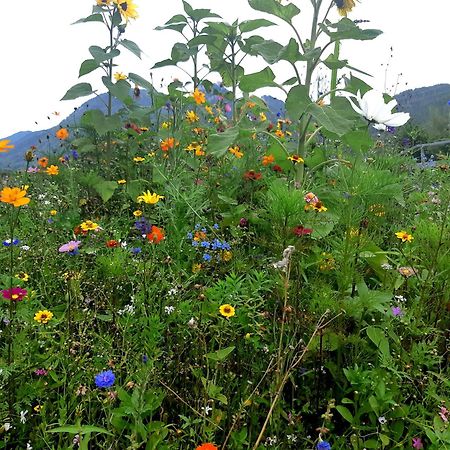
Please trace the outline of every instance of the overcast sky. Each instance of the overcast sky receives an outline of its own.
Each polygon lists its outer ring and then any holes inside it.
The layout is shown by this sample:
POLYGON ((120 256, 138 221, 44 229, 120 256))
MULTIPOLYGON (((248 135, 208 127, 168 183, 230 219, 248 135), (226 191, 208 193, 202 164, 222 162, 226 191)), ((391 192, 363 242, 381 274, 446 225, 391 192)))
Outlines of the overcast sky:
MULTIPOLYGON (((20 14, 12 20, 4 20, 2 24, 2 41, 0 52, 2 64, 0 90, 1 108, 0 139, 19 131, 44 129, 56 124, 87 98, 66 102, 59 101, 69 87, 81 81, 90 82, 102 92, 99 71, 78 80, 78 72, 81 62, 91 57, 87 49, 92 45, 107 46, 106 28, 100 23, 70 25, 75 21, 90 14, 94 0, 46 0, 38 2, 34 0, 21 0, 20 14), (59 116, 53 115, 54 111, 60 112, 59 116)), ((392 94, 406 89, 450 82, 450 61, 448 57, 450 38, 450 0, 361 0, 349 17, 353 19, 371 20, 361 26, 380 29, 385 33, 373 41, 343 43, 342 54, 351 65, 373 74, 373 79, 365 79, 373 86, 392 94)), ((125 49, 117 60, 119 72, 136 72, 148 80, 151 66, 156 62, 169 57, 172 45, 177 42, 178 34, 172 31, 154 31, 155 26, 161 25, 173 15, 182 12, 182 0, 136 0, 140 17, 128 26, 125 37, 136 42, 145 53, 141 61, 125 49)), ((194 8, 210 8, 229 22, 258 17, 272 18, 254 11, 248 5, 247 0, 189 0, 194 8)), ((286 44, 291 36, 289 29, 282 26, 263 29, 259 34, 286 44)), ((156 88, 164 77, 165 85, 174 77, 185 79, 182 72, 175 69, 160 69, 152 71, 156 88)), ((299 29, 309 30, 310 0, 294 0, 303 11, 298 20, 299 29)), ((280 83, 291 76, 284 66, 275 66, 274 70, 280 83)), ((259 70, 267 64, 260 58, 247 68, 248 73, 259 70)), ((334 8, 330 19, 335 22, 340 18, 334 8)), ((211 81, 219 81, 218 75, 211 81)))

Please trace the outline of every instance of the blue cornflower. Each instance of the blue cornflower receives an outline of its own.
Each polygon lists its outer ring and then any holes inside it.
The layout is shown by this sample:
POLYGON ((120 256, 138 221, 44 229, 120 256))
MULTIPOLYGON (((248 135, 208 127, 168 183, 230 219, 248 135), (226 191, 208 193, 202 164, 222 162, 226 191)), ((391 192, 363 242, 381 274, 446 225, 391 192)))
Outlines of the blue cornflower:
POLYGON ((193 239, 192 244, 193 247, 198 247, 199 244, 198 241, 194 241, 193 239))
POLYGON ((142 217, 136 221, 135 222, 134 224, 135 228, 141 232, 141 234, 149 234, 151 231, 151 224, 143 217, 142 217))
POLYGON ((72 156, 74 160, 78 160, 79 156, 79 154, 76 150, 72 150, 72 156))
POLYGON ((213 226, 214 229, 218 230, 219 228, 219 226, 216 222, 213 226))
POLYGON ((207 229, 204 227, 200 230, 204 233, 207 233, 207 229))
POLYGON ((148 359, 148 356, 145 354, 143 354, 142 357, 142 361, 144 364, 147 363, 148 359))
POLYGON ((136 255, 142 252, 142 251, 141 247, 132 247, 130 250, 132 254, 136 255))
POLYGON ((202 241, 200 245, 201 245, 201 247, 207 248, 209 249, 211 245, 210 242, 206 241, 202 241))
POLYGON ((3 240, 3 245, 7 247, 11 246, 12 245, 18 245, 20 241, 19 239, 15 238, 11 239, 13 240, 9 239, 8 239, 4 241, 3 240))
POLYGON ((208 261, 210 261, 212 257, 207 253, 206 252, 203 256, 203 260, 208 261))
POLYGON ((187 235, 187 239, 188 239, 192 240, 193 238, 193 233, 191 232, 190 231, 187 235))
POLYGON ((316 447, 317 450, 331 450, 331 445, 326 441, 322 441, 318 443, 316 447))
POLYGON ((199 230, 201 226, 201 224, 196 224, 195 226, 195 230, 199 230))
POLYGON ((115 381, 115 377, 114 373, 110 370, 106 371, 101 372, 95 376, 95 383, 97 387, 102 388, 107 388, 111 387, 114 383, 115 381))
POLYGON ((231 248, 230 244, 225 241, 222 244, 222 249, 225 250, 230 250, 231 248))

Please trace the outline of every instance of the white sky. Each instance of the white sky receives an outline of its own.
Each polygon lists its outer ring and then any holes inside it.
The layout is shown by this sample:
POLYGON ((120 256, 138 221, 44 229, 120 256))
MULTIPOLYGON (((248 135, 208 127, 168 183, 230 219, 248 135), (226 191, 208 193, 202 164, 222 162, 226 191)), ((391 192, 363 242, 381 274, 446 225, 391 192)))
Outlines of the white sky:
MULTIPOLYGON (((94 0, 21 0, 20 14, 12 20, 4 20, 2 24, 2 43, 0 49, 1 72, 0 95, 1 106, 0 139, 18 131, 44 129, 57 124, 87 98, 63 102, 58 101, 72 85, 82 81, 90 82, 102 92, 100 71, 78 79, 77 75, 81 62, 91 57, 87 49, 92 45, 107 46, 106 28, 101 23, 70 24, 90 14, 94 0), (59 117, 52 115, 52 111, 60 111, 59 117)), ((392 93, 412 88, 450 82, 450 60, 448 56, 450 40, 450 0, 361 0, 349 18, 370 20, 364 27, 380 29, 385 33, 373 41, 360 42, 344 41, 341 54, 354 66, 372 74, 374 78, 368 83, 377 88, 392 93), (390 50, 393 46, 393 58, 390 50)), ((137 73, 149 80, 150 69, 155 62, 168 58, 173 44, 178 41, 178 33, 171 31, 154 31, 155 27, 162 24, 175 14, 183 12, 181 0, 135 0, 141 18, 131 22, 124 36, 138 44, 145 54, 141 60, 124 49, 118 59, 118 71, 137 73)), ((226 22, 259 17, 272 18, 252 10, 246 0, 189 0, 193 8, 209 8, 223 17, 226 22)), ((289 28, 282 26, 263 29, 256 32, 266 38, 271 38, 285 44, 291 36, 289 28)), ((157 89, 162 77, 166 85, 174 77, 186 80, 182 72, 174 68, 153 70, 154 80, 157 89)), ((303 11, 297 19, 301 30, 309 30, 310 0, 293 0, 303 11)), ((280 82, 292 76, 286 66, 278 65, 273 68, 280 82)), ((247 73, 255 72, 266 66, 265 62, 260 58, 247 67, 247 73)), ((334 9, 329 19, 336 22, 339 18, 334 9)), ((212 81, 220 80, 217 75, 212 81)))

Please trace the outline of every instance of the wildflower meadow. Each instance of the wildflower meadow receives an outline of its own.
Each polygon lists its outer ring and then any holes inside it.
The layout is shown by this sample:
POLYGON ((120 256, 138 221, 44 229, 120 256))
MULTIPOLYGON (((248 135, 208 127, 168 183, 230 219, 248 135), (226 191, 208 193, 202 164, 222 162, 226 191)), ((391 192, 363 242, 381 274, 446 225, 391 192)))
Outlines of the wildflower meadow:
MULTIPOLYGON (((23 169, 2 172, 0 193, 0 449, 291 450, 450 449, 450 250, 450 195, 448 146, 433 156, 433 164, 420 164, 413 149, 403 145, 411 115, 396 110, 397 100, 372 88, 340 53, 340 45, 348 39, 363 42, 377 38, 382 32, 350 17, 359 4, 352 0, 245 0, 261 17, 227 23, 212 9, 198 9, 180 0, 180 12, 158 27, 160 35, 173 40, 172 53, 151 68, 154 74, 164 66, 184 74, 159 90, 148 76, 115 71, 122 52, 141 57, 139 44, 128 39, 125 31, 139 19, 139 4, 131 0, 96 0, 75 27, 95 26, 104 30, 106 44, 91 43, 90 58, 80 62, 80 83, 67 88, 63 101, 96 95, 103 108, 86 110, 79 121, 59 127, 53 144, 32 146, 23 156, 23 169), (284 102, 275 110, 254 91, 277 88, 284 102), (267 27, 289 29, 289 39, 280 43, 264 37, 267 27), (99 76, 105 89, 103 96, 82 78, 88 74, 99 76), (264 60, 267 67, 253 74, 242 61, 264 60), (318 66, 330 75, 318 88, 318 66), (298 18, 309 14, 309 28, 297 27, 298 18), (287 69, 277 75, 273 66, 281 61, 287 69), (353 71, 344 81, 341 75, 349 66, 353 71)), ((9 139, 0 140, 0 154, 16 152, 9 139)))

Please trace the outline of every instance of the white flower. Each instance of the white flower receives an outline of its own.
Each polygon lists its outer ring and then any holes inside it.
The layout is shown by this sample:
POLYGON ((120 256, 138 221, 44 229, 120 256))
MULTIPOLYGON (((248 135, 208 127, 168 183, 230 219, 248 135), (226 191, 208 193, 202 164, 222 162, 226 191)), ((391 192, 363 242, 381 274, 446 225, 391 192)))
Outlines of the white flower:
POLYGON ((168 295, 171 296, 173 296, 177 294, 178 293, 178 289, 175 287, 173 288, 172 288, 168 291, 168 295))
POLYGON ((188 322, 189 323, 187 323, 190 328, 196 328, 197 326, 197 322, 193 316, 188 322))
POLYGON ((11 427, 11 423, 7 422, 5 424, 4 422, 3 429, 6 433, 11 427))
POLYGON ((282 271, 286 271, 286 269, 290 261, 291 256, 293 252, 295 249, 295 247, 290 245, 283 252, 283 257, 281 261, 278 261, 272 264, 273 267, 277 269, 281 269, 282 271))
POLYGON ((297 439, 297 436, 292 434, 293 435, 289 434, 285 437, 287 437, 287 440, 293 443, 296 443, 297 439))
POLYGON ((208 416, 210 412, 211 412, 213 408, 208 405, 205 405, 207 406, 201 408, 206 416, 208 416))
POLYGON ((26 245, 22 245, 24 246, 21 246, 21 249, 25 251, 31 250, 30 249, 30 247, 26 245))
POLYGON ((166 313, 166 314, 170 315, 171 314, 175 311, 175 307, 173 306, 165 306, 164 309, 166 313))
POLYGON ((356 95, 346 92, 344 95, 349 101, 353 109, 359 114, 363 116, 369 121, 374 123, 374 127, 379 130, 385 130, 387 126, 392 127, 396 127, 404 125, 410 118, 409 113, 399 112, 401 113, 391 113, 392 109, 397 105, 397 101, 395 99, 386 104, 385 104, 382 92, 380 92, 373 89, 365 93, 362 97, 359 90, 356 95), (353 99, 354 97, 356 100, 356 104, 353 99))
POLYGON ((26 416, 28 412, 27 410, 23 411, 20 411, 20 422, 23 424, 25 424, 27 419, 26 420, 26 416))
POLYGON ((28 441, 26 448, 26 450, 32 450, 33 448, 29 442, 28 441))
POLYGON ((384 416, 380 416, 382 417, 378 417, 378 422, 382 425, 386 424, 387 420, 384 416))

